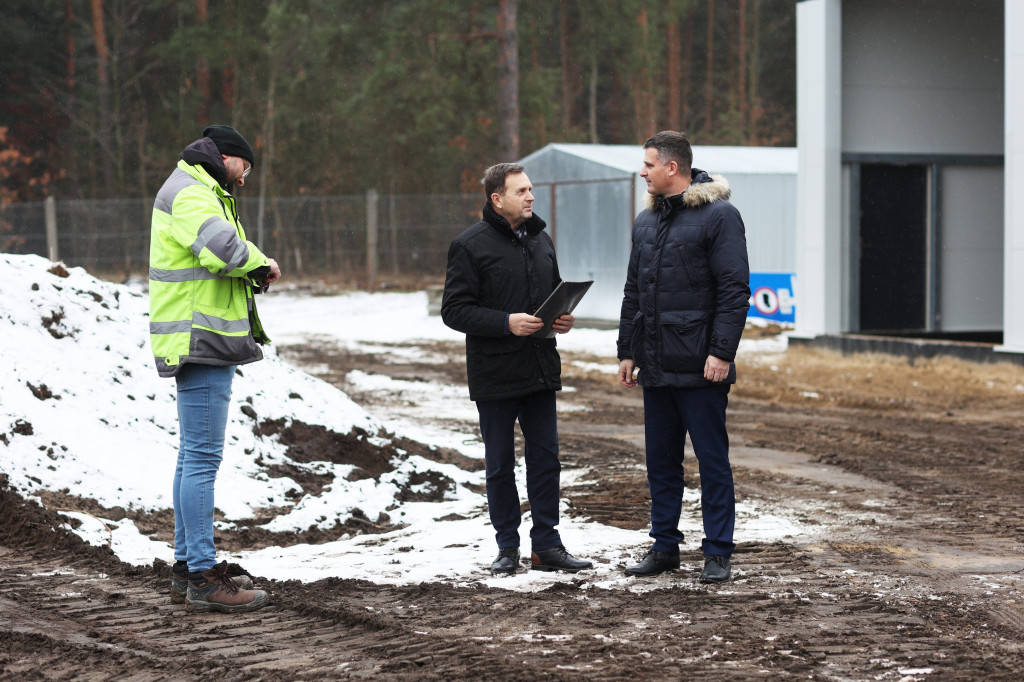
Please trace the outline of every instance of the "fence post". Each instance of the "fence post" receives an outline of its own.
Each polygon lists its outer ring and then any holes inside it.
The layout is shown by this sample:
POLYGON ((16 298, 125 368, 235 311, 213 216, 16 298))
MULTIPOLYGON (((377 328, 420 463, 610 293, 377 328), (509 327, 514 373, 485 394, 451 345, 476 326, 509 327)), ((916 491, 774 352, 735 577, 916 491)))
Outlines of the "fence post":
POLYGON ((58 236, 57 231, 55 200, 53 196, 47 196, 44 201, 44 209, 48 255, 50 262, 59 262, 58 236))
POLYGON ((399 272, 398 259, 398 230, 396 220, 395 183, 392 179, 389 195, 389 213, 390 247, 391 262, 390 265, 392 276, 397 276, 399 272))
POLYGON ((378 193, 376 189, 368 189, 366 195, 367 226, 366 239, 366 262, 368 282, 372 286, 377 279, 378 263, 377 253, 378 233, 378 193))

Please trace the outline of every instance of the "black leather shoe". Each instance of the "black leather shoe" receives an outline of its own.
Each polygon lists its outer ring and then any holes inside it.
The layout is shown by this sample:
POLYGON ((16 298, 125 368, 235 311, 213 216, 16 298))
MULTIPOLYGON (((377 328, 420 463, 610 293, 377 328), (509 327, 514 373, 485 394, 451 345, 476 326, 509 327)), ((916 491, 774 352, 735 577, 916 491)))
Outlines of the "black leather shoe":
POLYGON ((532 552, 531 559, 532 563, 531 570, 552 571, 558 570, 572 572, 593 568, 592 562, 576 559, 562 545, 545 550, 532 552))
POLYGON ((645 555, 639 564, 631 566, 625 567, 625 574, 632 576, 645 577, 657 575, 664 572, 674 570, 680 568, 680 559, 678 553, 670 553, 662 552, 651 549, 645 555))
POLYGON ((728 581, 731 576, 731 566, 730 557, 721 555, 707 555, 705 558, 705 565, 700 577, 701 583, 715 583, 728 581))
POLYGON ((499 553, 497 558, 491 565, 490 569, 493 574, 505 574, 512 575, 516 573, 520 558, 520 552, 518 547, 507 547, 499 549, 499 553))

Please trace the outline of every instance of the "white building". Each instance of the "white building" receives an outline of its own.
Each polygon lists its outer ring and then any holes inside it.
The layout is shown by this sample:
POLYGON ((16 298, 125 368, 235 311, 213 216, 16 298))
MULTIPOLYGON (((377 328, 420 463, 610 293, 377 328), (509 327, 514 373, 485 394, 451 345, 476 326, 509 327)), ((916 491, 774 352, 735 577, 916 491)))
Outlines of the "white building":
POLYGON ((803 0, 797 3, 798 174, 796 235, 797 335, 807 339, 854 333, 900 334, 994 341, 1000 353, 1024 353, 1024 176, 1024 0, 803 0))

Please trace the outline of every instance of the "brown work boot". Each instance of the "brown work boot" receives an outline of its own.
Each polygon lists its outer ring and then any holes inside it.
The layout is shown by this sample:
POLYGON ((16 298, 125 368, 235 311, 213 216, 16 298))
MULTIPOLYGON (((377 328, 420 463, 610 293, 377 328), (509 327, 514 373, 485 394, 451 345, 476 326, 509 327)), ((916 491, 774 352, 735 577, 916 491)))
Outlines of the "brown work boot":
MULTIPOLYGON (((187 588, 189 580, 189 573, 185 562, 179 561, 172 565, 172 576, 170 598, 171 604, 182 604, 186 603, 187 588)), ((240 589, 247 590, 252 589, 253 583, 251 575, 237 563, 227 563, 226 575, 233 580, 240 589)))
POLYGON ((259 590, 242 589, 227 573, 228 567, 227 562, 222 562, 202 573, 202 583, 198 585, 194 580, 189 580, 187 587, 186 602, 186 611, 212 611, 231 612, 252 611, 260 608, 268 603, 269 597, 265 591, 259 590))

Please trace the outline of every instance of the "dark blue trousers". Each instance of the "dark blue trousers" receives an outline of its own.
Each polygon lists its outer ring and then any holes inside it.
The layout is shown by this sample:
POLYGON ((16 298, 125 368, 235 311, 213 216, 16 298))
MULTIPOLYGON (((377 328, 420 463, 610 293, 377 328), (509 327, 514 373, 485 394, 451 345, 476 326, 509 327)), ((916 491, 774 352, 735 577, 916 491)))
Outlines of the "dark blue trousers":
POLYGON ((530 534, 532 549, 536 551, 548 549, 562 544, 556 527, 559 520, 559 487, 560 465, 558 458, 558 442, 555 394, 553 390, 532 393, 515 398, 477 402, 481 432, 485 444, 486 486, 490 518, 499 548, 521 546, 518 530, 521 522, 521 504, 515 480, 515 463, 514 427, 517 419, 525 441, 525 456, 527 491, 533 523, 530 534))
POLYGON ((704 533, 702 548, 706 555, 731 555, 734 550, 735 498, 726 425, 729 384, 697 388, 643 388, 645 416, 646 460, 651 501, 651 536, 655 539, 653 550, 676 553, 683 536, 678 527, 684 490, 684 441, 688 432, 697 461, 701 483, 701 502, 704 533))

